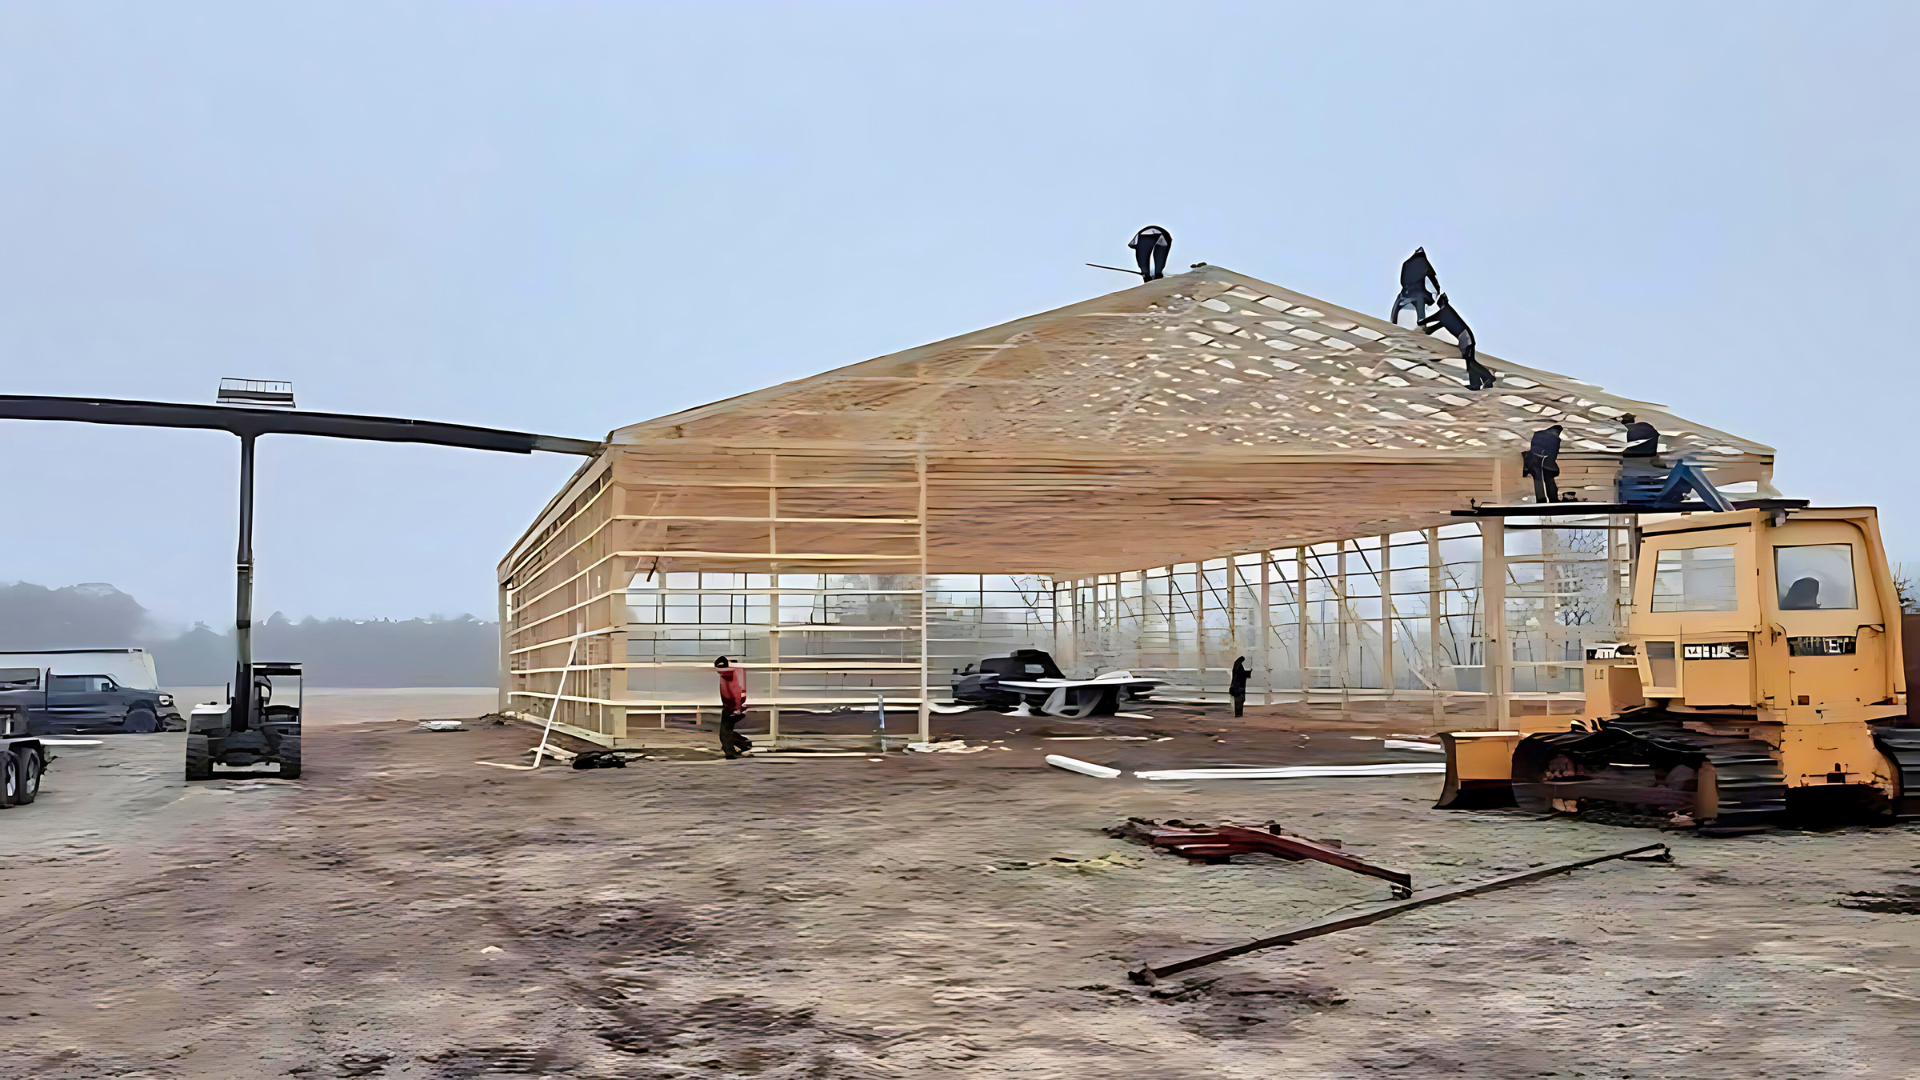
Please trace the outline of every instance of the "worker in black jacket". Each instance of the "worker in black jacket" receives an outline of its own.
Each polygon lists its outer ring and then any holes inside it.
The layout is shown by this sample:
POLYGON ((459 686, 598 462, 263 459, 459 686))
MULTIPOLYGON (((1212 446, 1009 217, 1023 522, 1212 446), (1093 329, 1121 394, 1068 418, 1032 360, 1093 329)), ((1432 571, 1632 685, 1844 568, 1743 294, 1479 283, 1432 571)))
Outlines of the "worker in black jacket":
POLYGON ((1557 458, 1561 445, 1562 425, 1556 424, 1535 433, 1532 437, 1529 449, 1523 453, 1523 474, 1533 477, 1537 503, 1558 503, 1557 477, 1559 473, 1557 458))
POLYGON ((1411 306, 1416 316, 1416 324, 1426 318, 1426 309, 1440 289, 1436 274, 1424 250, 1421 246, 1404 262, 1400 272, 1400 291, 1393 305, 1389 320, 1397 324, 1398 314, 1403 307, 1411 306), (1432 281, 1432 293, 1425 287, 1428 281, 1432 281))
POLYGON ((1251 672, 1245 656, 1239 656, 1234 662, 1230 679, 1229 694, 1232 701, 1235 717, 1243 717, 1247 686, 1251 672))
POLYGON ((1656 457, 1659 450, 1659 433, 1652 424, 1637 420, 1634 414, 1628 413, 1620 416, 1620 422, 1626 426, 1626 447, 1623 452, 1623 457, 1656 457))
POLYGON ((1433 314, 1420 320, 1419 328, 1432 335, 1436 329, 1444 329, 1454 336, 1468 371, 1468 390, 1491 389, 1496 382, 1492 371, 1477 362, 1474 335, 1464 320, 1452 306, 1446 294, 1440 293, 1438 299, 1439 306, 1433 314))
POLYGON ((1127 245, 1134 250, 1138 266, 1144 282, 1149 282, 1163 277, 1171 246, 1171 233, 1166 229, 1156 225, 1150 225, 1141 229, 1127 245))

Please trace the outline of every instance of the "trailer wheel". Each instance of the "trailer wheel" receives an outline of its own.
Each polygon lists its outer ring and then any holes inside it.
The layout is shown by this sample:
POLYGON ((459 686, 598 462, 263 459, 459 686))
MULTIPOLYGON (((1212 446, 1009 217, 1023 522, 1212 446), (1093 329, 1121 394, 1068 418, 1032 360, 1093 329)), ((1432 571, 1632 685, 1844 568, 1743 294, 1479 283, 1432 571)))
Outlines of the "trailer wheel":
POLYGON ((187 735, 185 758, 185 777, 186 781, 207 780, 212 779, 212 760, 208 736, 196 733, 187 735))
POLYGON ((37 796, 43 770, 41 752, 31 747, 19 751, 18 782, 15 799, 16 805, 26 805, 32 803, 37 796))
POLYGON ((301 765, 300 734, 296 731, 281 736, 278 753, 279 765, 279 776, 284 779, 298 779, 301 773, 301 765))
POLYGON ((15 805, 18 797, 20 772, 18 756, 10 752, 0 753, 0 807, 11 807, 15 805))

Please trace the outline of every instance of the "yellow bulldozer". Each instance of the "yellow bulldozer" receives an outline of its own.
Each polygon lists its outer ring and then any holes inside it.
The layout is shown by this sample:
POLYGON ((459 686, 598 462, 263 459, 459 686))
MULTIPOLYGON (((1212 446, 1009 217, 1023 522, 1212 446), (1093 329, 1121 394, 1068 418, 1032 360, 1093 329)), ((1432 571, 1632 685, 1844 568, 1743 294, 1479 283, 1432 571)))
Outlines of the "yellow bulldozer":
POLYGON ((1900 604, 1872 508, 1799 509, 1694 513, 1642 525, 1626 641, 1587 650, 1584 713, 1569 726, 1565 716, 1528 718, 1510 730, 1443 733, 1447 757, 1441 808, 1504 806, 1630 821, 1653 819, 1723 835, 1768 828, 1793 814, 1863 816, 1877 820, 1920 819, 1920 729, 1897 726, 1907 715, 1900 604))

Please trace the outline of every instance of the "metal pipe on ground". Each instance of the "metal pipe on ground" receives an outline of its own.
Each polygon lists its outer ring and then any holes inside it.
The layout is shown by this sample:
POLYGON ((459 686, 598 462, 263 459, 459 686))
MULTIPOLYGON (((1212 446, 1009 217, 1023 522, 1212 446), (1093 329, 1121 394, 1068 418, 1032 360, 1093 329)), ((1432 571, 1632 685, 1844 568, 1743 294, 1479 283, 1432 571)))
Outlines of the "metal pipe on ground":
POLYGON ((1606 861, 1624 859, 1656 851, 1661 854, 1640 861, 1670 861, 1672 855, 1665 843, 1654 843, 1583 859, 1547 865, 1480 882, 1424 890, 1407 899, 1376 905, 1348 915, 1328 917, 1285 932, 1158 967, 1145 965, 1129 973, 1129 979, 1139 985, 1153 985, 1163 978, 1223 960, 1272 947, 1288 946, 1298 941, 1368 925, 1414 909, 1504 889, 1606 861))

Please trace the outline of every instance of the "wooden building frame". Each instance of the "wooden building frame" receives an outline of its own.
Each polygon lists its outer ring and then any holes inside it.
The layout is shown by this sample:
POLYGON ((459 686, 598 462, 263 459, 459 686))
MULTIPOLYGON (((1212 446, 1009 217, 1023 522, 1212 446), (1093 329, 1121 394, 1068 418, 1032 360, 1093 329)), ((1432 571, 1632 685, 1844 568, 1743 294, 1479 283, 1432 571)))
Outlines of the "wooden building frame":
POLYGON ((563 729, 613 746, 717 703, 710 663, 722 653, 745 665, 752 707, 778 742, 784 713, 871 707, 876 697, 915 714, 922 739, 954 667, 1022 644, 1049 649, 1076 673, 1123 667, 1168 678, 1175 696, 1220 696, 1233 656, 1248 655, 1260 704, 1305 706, 1335 717, 1466 714, 1497 725, 1515 709, 1576 707, 1578 643, 1603 640, 1619 626, 1628 539, 1624 520, 1459 521, 1452 510, 1531 496, 1518 454, 1538 427, 1564 425, 1561 488, 1587 501, 1611 502, 1627 411, 1659 427, 1665 454, 1702 465, 1720 487, 1769 495, 1773 450, 1577 380, 1480 354, 1499 379, 1492 391, 1467 392, 1455 344, 1225 270, 1207 266, 1089 301, 620 429, 545 508, 499 566, 503 709, 539 713, 553 699, 563 729))

